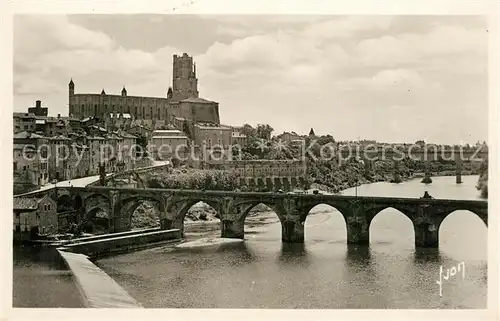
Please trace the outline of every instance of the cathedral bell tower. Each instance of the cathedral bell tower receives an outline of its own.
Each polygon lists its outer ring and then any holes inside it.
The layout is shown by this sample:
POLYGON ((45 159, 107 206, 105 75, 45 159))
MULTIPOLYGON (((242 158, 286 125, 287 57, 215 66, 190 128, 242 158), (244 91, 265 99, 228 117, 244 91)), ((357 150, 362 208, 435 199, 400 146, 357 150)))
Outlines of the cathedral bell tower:
POLYGON ((79 117, 79 115, 76 115, 75 105, 74 96, 74 90, 75 86, 73 81, 71 77, 69 84, 68 85, 68 103, 69 111, 68 113, 70 117, 79 117))
POLYGON ((173 88, 172 99, 175 101, 181 100, 189 98, 199 98, 199 93, 197 87, 198 80, 196 77, 196 67, 193 62, 193 58, 187 55, 188 54, 184 52, 182 56, 173 55, 173 88))

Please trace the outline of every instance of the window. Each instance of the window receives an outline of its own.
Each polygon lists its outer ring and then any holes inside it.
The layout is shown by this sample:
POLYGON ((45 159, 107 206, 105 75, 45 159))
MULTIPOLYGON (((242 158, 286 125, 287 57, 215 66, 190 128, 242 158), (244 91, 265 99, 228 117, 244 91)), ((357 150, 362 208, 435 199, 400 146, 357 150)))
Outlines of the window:
POLYGON ((47 206, 48 210, 52 209, 51 208, 51 205, 49 203, 47 206))
POLYGON ((47 205, 44 205, 44 211, 47 211, 47 205))
POLYGON ((24 125, 24 129, 28 129, 28 125, 24 125))

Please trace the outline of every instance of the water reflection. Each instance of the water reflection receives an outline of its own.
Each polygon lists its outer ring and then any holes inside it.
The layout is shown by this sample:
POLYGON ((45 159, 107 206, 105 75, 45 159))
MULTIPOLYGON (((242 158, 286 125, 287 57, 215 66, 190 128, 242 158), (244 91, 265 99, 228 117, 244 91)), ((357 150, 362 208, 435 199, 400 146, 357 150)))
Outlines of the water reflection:
POLYGON ((368 245, 356 245, 348 244, 346 247, 346 263, 356 265, 369 265, 371 261, 371 247, 368 245))
POLYGON ((15 246, 13 253, 13 262, 14 266, 19 266, 26 267, 34 265, 42 265, 52 269, 66 269, 63 261, 58 254, 56 249, 52 248, 35 247, 15 246))
POLYGON ((290 264, 304 263, 307 264, 308 262, 308 253, 305 243, 282 243, 281 248, 279 255, 279 261, 283 263, 290 264))
POLYGON ((442 263, 444 258, 443 257, 441 251, 437 248, 416 248, 414 252, 414 260, 415 264, 440 263, 438 264, 442 263))
POLYGON ((224 244, 220 245, 216 252, 222 254, 227 263, 231 266, 242 266, 252 262, 256 260, 256 257, 245 242, 241 242, 239 243, 234 243, 224 244))

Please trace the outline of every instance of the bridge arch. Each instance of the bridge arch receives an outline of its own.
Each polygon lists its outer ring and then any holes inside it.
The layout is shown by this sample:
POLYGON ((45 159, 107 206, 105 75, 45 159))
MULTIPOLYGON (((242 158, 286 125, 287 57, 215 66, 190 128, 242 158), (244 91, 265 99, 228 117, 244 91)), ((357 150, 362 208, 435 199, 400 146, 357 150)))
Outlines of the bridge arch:
POLYGON ((109 233, 111 228, 111 221, 108 212, 104 211, 101 207, 94 207, 85 214, 85 218, 82 222, 82 231, 87 233, 98 234, 109 233))
POLYGON ((456 254, 464 259, 475 260, 483 260, 488 258, 488 239, 487 222, 476 213, 470 210, 454 210, 446 215, 438 227, 438 237, 439 247, 446 252, 452 254, 456 254))
POLYGON ((185 220, 188 213, 196 204, 205 204, 215 212, 214 214, 215 218, 220 218, 221 212, 221 203, 219 200, 200 197, 193 198, 189 197, 174 197, 167 200, 165 207, 165 210, 160 218, 160 224, 162 229, 179 229, 182 236, 184 236, 185 220))
POLYGON ((370 244, 381 243, 388 243, 399 244, 408 242, 413 248, 415 241, 415 225, 413 213, 407 208, 400 206, 384 206, 374 208, 370 211, 367 211, 367 215, 370 244))
MULTIPOLYGON (((221 203, 217 201, 204 199, 202 198, 193 198, 195 199, 186 200, 183 202, 179 202, 176 207, 177 207, 176 216, 177 214, 178 218, 184 220, 190 209, 195 205, 199 203, 204 203, 208 205, 216 211, 218 217, 220 214, 220 209, 221 203)), ((170 212, 171 208, 167 208, 167 212, 170 212)))
POLYGON ((486 226, 487 228, 488 224, 488 213, 487 208, 483 209, 479 208, 471 207, 462 206, 464 207, 457 207, 440 211, 434 215, 439 224, 437 225, 439 226, 451 215, 452 215, 458 211, 466 211, 478 217, 486 226))
POLYGON ((57 211, 60 212, 65 212, 70 211, 74 209, 74 206, 73 201, 71 196, 67 194, 62 194, 57 200, 57 211))
MULTIPOLYGON (((78 203, 81 199, 82 201, 81 205, 85 207, 87 213, 90 208, 91 208, 95 206, 100 206, 108 209, 109 211, 110 205, 110 200, 108 196, 104 194, 98 193, 92 193, 92 194, 84 196, 83 198, 79 195, 76 196, 79 197, 78 201, 78 203)), ((75 196, 75 203, 76 203, 77 200, 75 196)))
POLYGON ((329 241, 346 243, 347 239, 347 235, 346 208, 340 206, 342 205, 326 202, 325 202, 307 206, 303 212, 305 212, 303 219, 305 240, 316 241, 328 239, 329 241), (313 237, 306 237, 307 234, 311 235, 312 233, 316 234, 317 239, 313 237))
POLYGON ((269 202, 257 200, 258 201, 249 201, 239 202, 235 204, 233 209, 236 213, 240 213, 237 220, 243 224, 248 216, 252 210, 256 209, 257 206, 264 206, 270 209, 270 211, 274 212, 277 216, 280 221, 281 222, 285 220, 280 210, 276 204, 269 202))
POLYGON ((236 217, 231 227, 234 233, 238 235, 242 238, 249 233, 249 230, 261 224, 266 221, 268 227, 267 231, 272 235, 275 234, 281 239, 282 228, 284 217, 278 207, 274 203, 263 201, 257 200, 259 201, 246 201, 235 204, 232 210, 236 213, 236 217), (275 226, 272 224, 280 221, 280 225, 275 226), (274 213, 270 215, 262 213, 270 213, 274 213))
POLYGON ((411 221, 413 222, 415 210, 414 206, 411 206, 399 204, 383 204, 379 205, 372 205, 366 206, 365 204, 364 210, 368 224, 370 225, 374 218, 379 214, 387 209, 391 209, 397 211, 401 214, 405 216, 411 221))
POLYGON ((113 222, 114 228, 116 232, 127 231, 133 229, 133 222, 137 223, 140 228, 152 227, 157 224, 149 221, 153 218, 144 213, 136 214, 136 212, 141 205, 148 203, 154 207, 151 210, 158 213, 157 222, 158 223, 161 218, 165 208, 165 203, 163 198, 150 195, 141 195, 137 196, 130 196, 122 198, 115 204, 113 222), (142 214, 145 214, 140 218, 138 216, 142 214), (134 218, 136 218, 138 222, 134 222, 134 218))

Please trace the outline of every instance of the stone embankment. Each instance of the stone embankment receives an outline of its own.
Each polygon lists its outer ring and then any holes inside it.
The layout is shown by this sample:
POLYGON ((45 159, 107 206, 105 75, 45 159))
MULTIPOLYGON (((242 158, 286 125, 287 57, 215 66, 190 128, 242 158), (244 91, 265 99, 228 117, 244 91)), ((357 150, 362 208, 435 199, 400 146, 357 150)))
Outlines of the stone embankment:
POLYGON ((65 263, 71 271, 81 295, 84 306, 88 308, 142 308, 141 304, 132 297, 117 283, 103 271, 89 260, 89 258, 83 254, 67 252, 58 250, 65 263))

